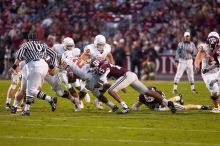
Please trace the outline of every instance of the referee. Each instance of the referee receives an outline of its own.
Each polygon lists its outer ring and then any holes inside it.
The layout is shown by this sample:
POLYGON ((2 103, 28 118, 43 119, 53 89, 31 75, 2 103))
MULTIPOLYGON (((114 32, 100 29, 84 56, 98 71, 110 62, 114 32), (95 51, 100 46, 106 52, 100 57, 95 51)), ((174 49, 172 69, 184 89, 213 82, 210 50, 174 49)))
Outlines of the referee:
POLYGON ((18 64, 21 60, 25 60, 26 62, 26 69, 24 70, 26 77, 26 104, 24 110, 22 114, 24 116, 29 116, 30 114, 29 110, 30 106, 33 101, 34 97, 36 97, 43 100, 47 100, 51 104, 52 110, 53 111, 56 109, 57 99, 56 97, 52 97, 47 95, 43 92, 41 90, 42 85, 44 80, 44 78, 48 72, 49 70, 49 73, 53 73, 54 69, 56 56, 57 56, 55 52, 52 50, 44 43, 37 41, 37 37, 36 33, 31 32, 28 36, 28 42, 21 46, 22 47, 18 50, 15 62, 12 68, 13 69, 15 70, 17 68, 18 64), (47 56, 49 56, 51 61, 52 62, 48 65, 45 61, 45 60, 47 56))
POLYGON ((193 63, 193 59, 197 52, 197 50, 194 43, 191 41, 190 40, 190 34, 189 32, 185 32, 184 35, 184 41, 180 42, 178 45, 178 47, 176 53, 176 59, 175 57, 176 64, 175 64, 177 68, 176 74, 174 78, 174 82, 173 93, 176 94, 177 92, 177 87, 178 83, 180 80, 182 76, 185 71, 186 70, 190 84, 191 88, 191 91, 194 93, 198 93, 194 86, 194 78, 193 63))

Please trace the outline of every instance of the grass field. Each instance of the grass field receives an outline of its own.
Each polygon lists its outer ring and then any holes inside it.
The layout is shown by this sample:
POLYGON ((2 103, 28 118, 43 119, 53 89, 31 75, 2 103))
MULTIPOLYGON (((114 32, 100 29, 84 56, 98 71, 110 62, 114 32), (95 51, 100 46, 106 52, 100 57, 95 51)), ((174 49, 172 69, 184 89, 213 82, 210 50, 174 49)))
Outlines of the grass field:
MULTIPOLYGON (((49 104, 44 101, 36 99, 31 108, 31 117, 22 117, 19 112, 17 115, 11 115, 9 111, 4 108, 7 89, 10 83, 9 81, 0 81, 0 146, 53 146, 75 146, 87 145, 102 146, 152 146, 162 145, 167 146, 180 145, 216 146, 220 145, 220 114, 214 114, 209 111, 204 111, 194 110, 177 112, 176 114, 172 114, 169 112, 162 112, 152 111, 143 106, 139 112, 135 112, 133 111, 125 115, 120 115, 113 113, 108 113, 108 109, 106 106, 104 111, 96 110, 92 103, 86 104, 84 109, 79 112, 72 112, 73 106, 68 100, 58 98, 58 106, 56 112, 51 112, 49 104)), ((185 103, 204 104, 211 104, 208 92, 203 82, 196 82, 196 86, 200 94, 195 95, 190 92, 190 87, 188 82, 181 82, 178 89, 184 95, 185 103)), ((166 93, 167 97, 173 96, 171 92, 172 90, 172 81, 150 81, 144 83, 147 85, 153 85, 162 90, 166 93)), ((136 100, 138 95, 134 90, 129 87, 126 94, 125 93, 121 93, 128 105, 131 106, 136 100)), ((46 92, 54 95, 54 94, 46 83, 44 88, 46 92)), ((112 101, 114 100, 107 95, 108 98, 112 101)))

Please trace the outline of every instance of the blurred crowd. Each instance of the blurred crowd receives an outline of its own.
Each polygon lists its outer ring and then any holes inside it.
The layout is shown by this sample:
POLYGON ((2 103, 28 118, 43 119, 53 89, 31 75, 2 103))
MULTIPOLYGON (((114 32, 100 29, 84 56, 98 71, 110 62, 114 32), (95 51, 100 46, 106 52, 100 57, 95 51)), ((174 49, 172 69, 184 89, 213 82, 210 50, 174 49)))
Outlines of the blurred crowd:
POLYGON ((47 42, 50 47, 55 43, 60 43, 63 38, 67 36, 73 38, 77 46, 81 49, 86 45, 92 42, 95 35, 100 33, 106 36, 109 44, 112 45, 112 50, 117 64, 123 66, 131 66, 131 68, 137 68, 140 77, 140 71, 147 61, 154 62, 159 53, 166 53, 171 54, 175 52, 178 43, 182 38, 185 31, 191 31, 192 40, 196 43, 199 41, 204 41, 208 33, 214 30, 219 32, 220 28, 220 4, 220 0, 136 0, 79 0, 75 1, 67 0, 31 0, 5 0, 0 2, 0 67, 0 73, 5 74, 10 63, 13 59, 16 51, 19 47, 20 43, 25 39, 30 31, 35 31, 38 35, 38 39, 47 42), (131 61, 127 63, 123 61, 129 58, 131 61))

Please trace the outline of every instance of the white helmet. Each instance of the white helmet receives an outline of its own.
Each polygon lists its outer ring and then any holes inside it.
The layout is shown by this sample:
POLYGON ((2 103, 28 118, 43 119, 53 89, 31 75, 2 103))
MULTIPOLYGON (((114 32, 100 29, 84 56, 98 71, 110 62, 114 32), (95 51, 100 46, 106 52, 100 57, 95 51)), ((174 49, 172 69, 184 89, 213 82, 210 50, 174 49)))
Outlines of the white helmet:
POLYGON ((216 32, 211 32, 208 34, 207 43, 208 45, 209 43, 210 48, 214 49, 218 46, 220 37, 219 38, 219 34, 216 32))
POLYGON ((101 35, 97 35, 94 40, 94 44, 96 47, 98 51, 103 51, 104 47, 106 44, 106 40, 105 36, 101 35), (101 46, 100 47, 100 45, 101 45, 101 46))
POLYGON ((75 46, 75 44, 72 38, 68 37, 67 37, 63 39, 62 43, 63 45, 65 50, 72 50, 75 46))

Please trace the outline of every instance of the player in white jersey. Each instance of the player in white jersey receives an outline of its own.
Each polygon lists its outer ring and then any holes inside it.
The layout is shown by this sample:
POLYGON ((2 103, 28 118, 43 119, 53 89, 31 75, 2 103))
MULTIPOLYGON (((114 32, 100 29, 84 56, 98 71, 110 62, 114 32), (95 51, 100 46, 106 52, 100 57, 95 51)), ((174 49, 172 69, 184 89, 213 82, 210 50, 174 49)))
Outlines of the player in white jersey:
MULTIPOLYGON (((78 79, 76 79, 74 83, 71 85, 80 91, 79 96, 81 100, 82 98, 85 97, 85 101, 88 102, 90 102, 90 97, 88 93, 86 92, 89 92, 84 90, 84 91, 81 90, 85 87, 85 83, 82 80, 78 79)), ((80 49, 76 48, 73 50, 68 50, 63 53, 62 58, 62 59, 66 59, 73 60, 79 57, 80 53, 81 53, 80 49)), ((83 105, 82 100, 81 103, 83 109, 83 105)))
POLYGON ((71 85, 71 84, 68 83, 67 72, 60 66, 60 62, 63 54, 67 54, 72 56, 77 57, 80 55, 80 49, 76 48, 74 42, 72 38, 67 37, 63 40, 62 44, 56 44, 53 46, 53 50, 57 53, 57 70, 56 75, 52 76, 48 74, 47 75, 45 79, 51 86, 52 88, 56 93, 59 96, 70 99, 75 105, 76 107, 76 111, 80 110, 79 109, 77 105, 79 104, 78 94, 76 92, 71 85), (61 88, 60 81, 62 82, 69 91, 71 95, 66 91, 65 91, 61 88))
POLYGON ((19 83, 20 79, 21 81, 22 74, 21 76, 21 71, 25 63, 25 61, 21 61, 19 64, 19 67, 15 69, 17 70, 11 74, 11 84, 9 88, 8 89, 6 103, 5 107, 7 108, 5 109, 11 108, 11 107, 10 103, 14 92, 16 88, 19 83))
MULTIPOLYGON (((104 60, 108 60, 111 64, 115 64, 111 51, 111 47, 110 45, 106 43, 106 39, 105 36, 101 35, 97 35, 94 40, 94 43, 92 44, 87 45, 84 49, 84 51, 82 55, 81 56, 82 59, 88 62, 92 59, 96 59, 100 61, 104 60)), ((102 109, 104 108, 100 105, 100 104, 97 99, 94 101, 94 105, 95 104, 97 108, 102 109)))
POLYGON ((220 113, 220 108, 218 104, 219 92, 219 86, 218 82, 212 82, 218 79, 218 76, 220 72, 219 70, 220 56, 220 47, 218 46, 219 40, 219 34, 216 32, 210 32, 208 36, 207 43, 205 44, 203 43, 199 44, 199 51, 196 57, 195 62, 195 67, 198 72, 200 68, 200 62, 202 62, 202 70, 201 68, 202 77, 205 83, 207 88, 209 91, 210 92, 212 101, 214 105, 214 109, 211 111, 215 113, 220 113))
POLYGON ((88 64, 86 64, 86 62, 79 58, 74 60, 70 60, 67 58, 66 58, 62 60, 63 64, 63 66, 67 71, 69 76, 72 76, 72 78, 79 78, 85 82, 85 89, 82 89, 82 91, 87 90, 87 89, 91 91, 94 96, 101 101, 111 108, 111 112, 113 112, 117 110, 118 108, 116 105, 111 102, 103 95, 106 90, 102 87, 100 87, 96 88, 97 82, 99 80, 99 76, 94 75, 90 70, 90 65, 88 64))

